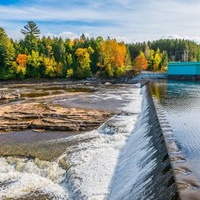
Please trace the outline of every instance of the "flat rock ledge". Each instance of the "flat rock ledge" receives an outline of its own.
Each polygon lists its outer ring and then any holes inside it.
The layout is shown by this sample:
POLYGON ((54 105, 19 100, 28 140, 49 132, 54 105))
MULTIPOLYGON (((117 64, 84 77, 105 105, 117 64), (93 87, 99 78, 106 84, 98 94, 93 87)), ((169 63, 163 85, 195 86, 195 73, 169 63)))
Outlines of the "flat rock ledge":
POLYGON ((23 104, 18 104, 12 105, 2 106, 0 112, 0 131, 3 132, 16 131, 21 130, 32 129, 35 131, 51 130, 52 131, 87 131, 92 130, 96 128, 101 125, 104 121, 113 115, 113 113, 103 111, 74 108, 66 108, 50 104, 38 103, 25 103, 23 104))

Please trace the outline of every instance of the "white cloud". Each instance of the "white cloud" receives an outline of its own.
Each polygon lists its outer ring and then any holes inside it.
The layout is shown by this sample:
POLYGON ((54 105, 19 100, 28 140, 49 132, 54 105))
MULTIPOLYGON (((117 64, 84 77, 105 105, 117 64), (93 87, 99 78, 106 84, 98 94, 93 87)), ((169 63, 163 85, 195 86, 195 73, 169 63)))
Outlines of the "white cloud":
POLYGON ((188 36, 182 36, 174 34, 170 34, 172 35, 165 35, 160 38, 163 39, 181 39, 190 40, 196 42, 198 44, 200 44, 200 36, 192 36, 194 37, 188 36))
MULTIPOLYGON (((71 32, 77 36, 82 33, 89 33, 91 36, 96 37, 100 35, 104 37, 110 36, 111 37, 121 38, 125 41, 144 41, 158 39, 165 35, 169 35, 173 33, 182 36, 194 37, 200 35, 200 25, 199 21, 200 17, 200 1, 193 1, 193 3, 189 3, 188 1, 172 0, 167 1, 163 0, 117 0, 114 2, 110 0, 101 1, 93 0, 77 1, 79 0, 60 0, 59 3, 52 0, 37 0, 31 1, 32 2, 31 6, 26 4, 19 6, 0 6, 0 25, 13 37, 13 32, 19 31, 27 21, 32 20, 36 22, 44 35, 49 33, 59 35, 59 32, 64 37, 71 34, 65 34, 71 32)), ((18 36, 16 33, 14 37, 18 36)))
POLYGON ((65 40, 65 39, 69 38, 70 39, 80 38, 80 35, 76 34, 77 33, 67 32, 62 32, 58 34, 50 33, 44 34, 44 36, 53 38, 54 37, 58 37, 59 38, 60 37, 65 40))

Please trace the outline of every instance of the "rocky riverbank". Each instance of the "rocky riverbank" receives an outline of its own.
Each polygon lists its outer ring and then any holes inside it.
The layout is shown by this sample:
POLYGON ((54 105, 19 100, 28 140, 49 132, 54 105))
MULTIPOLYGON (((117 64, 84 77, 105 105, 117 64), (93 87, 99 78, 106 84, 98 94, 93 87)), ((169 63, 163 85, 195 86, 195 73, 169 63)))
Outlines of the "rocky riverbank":
POLYGON ((54 131, 82 131, 91 130, 96 128, 105 121, 105 119, 112 115, 111 113, 102 111, 94 110, 89 110, 74 108, 65 108, 60 106, 52 105, 45 103, 20 103, 22 104, 17 104, 2 106, 0 112, 0 131, 12 131, 21 130, 32 129, 36 131, 49 130, 54 131))
POLYGON ((137 102, 138 89, 134 88, 138 86, 131 85, 84 82, 46 82, 44 83, 10 83, 0 85, 0 94, 2 90, 8 96, 18 93, 20 97, 12 99, 0 99, 0 155, 5 156, 36 157, 42 160, 50 160, 55 159, 64 152, 66 151, 66 147, 82 142, 76 140, 71 143, 66 139, 78 135, 83 135, 88 132, 96 129, 107 121, 113 115, 121 113, 130 102, 137 102), (61 140, 58 146, 57 142, 61 140), (133 93, 137 95, 131 95, 133 93), (133 101, 133 97, 136 99, 133 101))
POLYGON ((71 99, 72 96, 79 95, 83 93, 85 94, 94 92, 95 90, 94 86, 85 83, 61 82, 53 82, 49 83, 45 82, 46 83, 35 84, 37 83, 28 84, 22 83, 12 84, 10 83, 1 85, 0 90, 0 102, 1 106, 0 113, 0 132, 6 132, 24 130, 31 129, 39 132, 43 130, 60 131, 68 131, 72 132, 87 131, 97 128, 101 124, 109 117, 113 114, 111 112, 101 111, 97 109, 87 109, 69 106, 65 106, 58 104, 54 104, 55 99, 63 100, 67 99, 71 99))

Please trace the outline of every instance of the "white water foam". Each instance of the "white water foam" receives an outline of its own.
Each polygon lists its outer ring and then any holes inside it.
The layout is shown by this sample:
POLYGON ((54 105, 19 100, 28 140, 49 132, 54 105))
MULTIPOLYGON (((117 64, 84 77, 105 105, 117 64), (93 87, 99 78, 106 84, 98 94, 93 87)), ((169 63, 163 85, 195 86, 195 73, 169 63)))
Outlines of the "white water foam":
POLYGON ((58 163, 54 162, 41 161, 38 159, 34 160, 30 160, 21 158, 16 158, 8 157, 6 158, 0 158, 0 199, 19 198, 30 193, 34 193, 36 191, 42 194, 49 194, 54 199, 68 199, 68 193, 65 188, 60 185, 64 180, 65 171, 58 166, 58 163))
POLYGON ((142 96, 139 88, 131 88, 122 93, 120 98, 127 101, 122 105, 116 109, 122 113, 114 116, 104 124, 97 130, 86 133, 76 136, 68 137, 67 139, 53 140, 50 142, 62 142, 66 142, 66 153, 60 156, 56 162, 48 162, 32 160, 9 161, 9 158, 0 158, 0 184, 5 183, 0 189, 1 198, 17 198, 27 194, 33 191, 40 191, 51 195, 53 199, 81 199, 98 200, 108 198, 110 191, 110 184, 115 172, 115 168, 119 159, 120 154, 135 127, 136 122, 141 109, 142 96), (59 166, 59 162, 61 159, 70 167, 65 171, 59 166), (67 144, 68 139, 70 141, 75 141, 73 146, 72 144, 68 149, 67 144), (10 181, 14 181, 9 184, 6 183, 10 181))
POLYGON ((70 153, 64 158, 66 162, 70 164, 70 167, 67 173, 68 181, 69 191, 71 191, 71 199, 80 199, 101 200, 107 198, 109 194, 109 186, 115 171, 115 168, 119 158, 120 152, 124 147, 127 141, 127 140, 134 128, 141 108, 142 95, 140 93, 140 89, 134 89, 134 92, 130 92, 127 96, 131 101, 129 102, 121 108, 122 113, 117 115, 113 117, 104 124, 96 131, 92 131, 88 133, 77 137, 88 138, 94 138, 88 141, 82 142, 70 149, 70 153))
MULTIPOLYGON (((150 159, 155 152, 155 150, 151 148, 148 148, 151 137, 147 137, 150 127, 148 123, 148 118, 143 115, 140 115, 137 125, 134 131, 130 136, 128 141, 121 154, 116 169, 115 173, 110 186, 111 193, 108 199, 111 200, 122 199, 126 200, 133 199, 142 199, 141 193, 145 192, 144 189, 146 184, 151 181, 151 176, 145 180, 145 176, 155 167, 155 159, 150 159)), ((147 109, 146 107, 147 103, 144 97, 142 104, 142 110, 143 114, 145 113, 147 109)))

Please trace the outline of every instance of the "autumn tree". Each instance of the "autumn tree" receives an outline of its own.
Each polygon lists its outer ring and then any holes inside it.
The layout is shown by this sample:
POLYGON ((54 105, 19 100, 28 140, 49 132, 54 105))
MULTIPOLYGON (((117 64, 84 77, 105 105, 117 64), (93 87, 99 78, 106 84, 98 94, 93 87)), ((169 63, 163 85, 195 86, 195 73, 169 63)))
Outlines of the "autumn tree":
POLYGON ((44 58, 45 74, 48 77, 60 77, 62 76, 62 72, 63 64, 60 62, 56 62, 54 58, 54 57, 49 58, 47 57, 48 58, 44 58))
POLYGON ((107 39, 107 40, 102 42, 101 47, 102 61, 103 62, 98 65, 101 67, 106 71, 107 76, 111 77, 116 76, 122 75, 124 72, 125 63, 126 57, 126 53, 127 53, 125 44, 123 43, 119 43, 114 39, 107 39))
POLYGON ((13 69, 13 65, 15 65, 15 61, 16 57, 15 49, 12 42, 10 41, 8 41, 8 42, 5 49, 5 64, 3 68, 4 68, 3 73, 2 72, 3 79, 11 79, 15 78, 15 71, 13 69))
POLYGON ((153 61, 153 71, 158 71, 160 67, 161 60, 161 56, 160 49, 158 48, 155 53, 153 61))
POLYGON ((44 72, 44 64, 43 57, 38 54, 40 53, 33 50, 32 51, 30 55, 28 55, 27 60, 27 68, 26 73, 27 77, 34 77, 38 78, 43 76, 44 72))
POLYGON ((69 68, 70 68, 73 63, 73 58, 72 54, 68 53, 67 55, 66 53, 66 63, 69 68))
POLYGON ((90 58, 90 54, 92 54, 94 52, 92 48, 90 47, 88 48, 78 48, 75 53, 75 54, 77 58, 78 64, 79 64, 77 70, 77 77, 80 78, 87 78, 91 76, 92 75, 90 65, 91 61, 90 58))
POLYGON ((117 48, 115 54, 116 52, 116 66, 115 64, 116 68, 115 73, 116 76, 120 76, 124 74, 125 66, 125 61, 127 61, 127 52, 125 44, 122 42, 121 42, 117 44, 117 48))
POLYGON ((11 67, 10 73, 12 73, 12 76, 16 78, 23 79, 25 77, 26 73, 27 56, 26 54, 25 54, 18 54, 18 55, 15 62, 13 62, 12 69, 11 67))
POLYGON ((139 55, 135 58, 133 63, 134 69, 134 70, 136 73, 140 73, 142 70, 146 70, 148 66, 148 63, 146 58, 144 52, 140 51, 139 55))
POLYGON ((74 71, 75 71, 72 66, 73 62, 73 57, 71 53, 67 53, 69 54, 66 54, 66 66, 65 70, 67 71, 64 72, 64 76, 65 74, 67 78, 71 78, 75 75, 74 71))
POLYGON ((100 36, 96 38, 87 38, 83 33, 79 38, 73 39, 69 39, 64 40, 60 38, 45 37, 39 38, 40 31, 37 25, 33 21, 29 21, 21 31, 25 38, 18 41, 14 41, 7 36, 4 29, 0 27, 0 79, 10 79, 30 77, 36 78, 43 77, 52 77, 83 78, 90 77, 92 74, 98 76, 116 77, 129 74, 130 75, 133 70, 132 63, 137 72, 146 69, 147 64, 150 71, 166 71, 169 59, 171 61, 181 61, 185 60, 192 61, 200 61, 200 45, 188 40, 172 39, 164 39, 139 43, 125 44, 122 42, 118 42, 114 39, 109 38, 105 40, 100 36), (146 64, 145 58, 149 62, 146 64), (187 57, 185 54, 187 51, 187 57))
POLYGON ((72 53, 74 45, 74 41, 70 39, 66 39, 65 44, 64 42, 65 47, 65 51, 69 53, 72 53))
POLYGON ((154 62, 154 58, 155 52, 152 48, 149 53, 149 56, 147 60, 148 62, 148 70, 153 71, 154 62))

